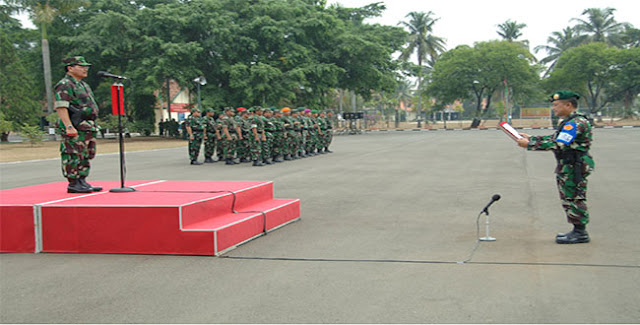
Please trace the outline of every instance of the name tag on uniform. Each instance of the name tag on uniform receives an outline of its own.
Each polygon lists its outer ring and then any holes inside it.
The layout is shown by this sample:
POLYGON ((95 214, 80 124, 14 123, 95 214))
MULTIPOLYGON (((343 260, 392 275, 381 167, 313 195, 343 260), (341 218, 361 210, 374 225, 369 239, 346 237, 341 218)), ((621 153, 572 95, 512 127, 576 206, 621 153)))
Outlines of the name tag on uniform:
POLYGON ((567 145, 571 144, 574 140, 576 136, 577 131, 577 127, 576 123, 571 122, 566 124, 565 124, 562 130, 558 135, 556 139, 556 141, 561 143, 567 145))

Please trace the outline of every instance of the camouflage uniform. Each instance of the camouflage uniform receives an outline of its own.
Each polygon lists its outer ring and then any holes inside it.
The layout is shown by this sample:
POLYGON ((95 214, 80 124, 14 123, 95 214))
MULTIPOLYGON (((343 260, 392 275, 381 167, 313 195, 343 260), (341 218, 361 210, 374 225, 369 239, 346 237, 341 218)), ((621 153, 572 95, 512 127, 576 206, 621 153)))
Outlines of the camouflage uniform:
POLYGON ((274 116, 270 118, 271 123, 273 123, 275 130, 273 133, 273 139, 272 154, 275 162, 282 162, 284 157, 284 152, 285 138, 286 134, 285 131, 284 122, 281 116, 274 116))
POLYGON ((285 130, 285 137, 284 144, 283 148, 284 160, 291 160, 294 150, 297 137, 297 133, 294 128, 294 118, 289 115, 283 115, 282 120, 284 124, 285 130))
MULTIPOLYGON (((205 162, 213 162, 212 157, 217 146, 218 140, 217 142, 216 127, 216 121, 213 116, 209 116, 208 114, 203 118, 206 129, 207 140, 206 138, 205 143, 205 147, 204 145, 205 150, 204 154, 205 158, 205 162)), ((211 112, 208 108, 207 113, 211 112)))
POLYGON ((565 118, 553 135, 541 136, 531 136, 527 150, 550 150, 554 152, 557 162, 555 171, 557 184, 561 201, 569 223, 576 225, 586 225, 589 221, 589 215, 586 203, 587 179, 595 165, 592 156, 588 153, 592 140, 592 127, 584 115, 574 113, 565 118))
POLYGON ((188 126, 191 128, 193 139, 189 139, 189 147, 188 145, 189 152, 189 156, 191 163, 196 162, 199 155, 204 136, 204 133, 206 128, 205 121, 202 117, 198 116, 194 116, 193 113, 184 121, 185 130, 188 126))
POLYGON ((62 165, 62 170, 63 176, 69 180, 77 180, 88 176, 90 172, 90 160, 94 158, 96 154, 96 145, 95 138, 99 129, 96 121, 99 110, 90 86, 85 82, 67 75, 55 85, 54 89, 56 102, 55 107, 63 107, 67 108, 71 120, 74 127, 77 131, 78 135, 74 137, 68 136, 65 126, 60 119, 58 127, 62 140, 60 148, 62 165))
POLYGON ((328 110, 325 120, 327 127, 327 132, 324 133, 324 138, 325 152, 331 153, 332 151, 329 150, 329 145, 330 147, 333 137, 333 130, 334 122, 332 118, 332 112, 328 110))
POLYGON ((236 124, 234 118, 224 114, 219 117, 217 123, 217 127, 219 131, 221 136, 220 145, 220 154, 227 162, 228 165, 233 163, 234 156, 236 149, 237 136, 236 129, 236 124), (224 131, 226 128, 228 132, 229 136, 228 138, 224 131))
POLYGON ((318 124, 322 134, 320 134, 318 138, 318 142, 316 147, 318 152, 323 153, 324 153, 323 149, 327 148, 327 143, 326 145, 327 139, 326 135, 328 132, 328 126, 327 119, 322 116, 323 114, 317 118, 318 124))
MULTIPOLYGON (((254 129, 257 131, 257 127, 256 121, 253 116, 248 116, 246 113, 243 119, 243 123, 241 127, 242 131, 243 138, 245 139, 245 147, 248 153, 249 159, 255 162, 259 161, 261 157, 261 153, 260 140, 256 139, 256 135, 253 133, 254 129)), ((257 137, 260 137, 260 134, 258 133, 257 137)))
MULTIPOLYGON (((274 142, 276 127, 271 118, 268 118, 264 115, 260 117, 264 125, 265 135, 265 141, 262 142, 262 156, 263 162, 268 163, 266 164, 271 164, 273 159, 274 154, 273 150, 274 146, 274 142)), ((272 109, 268 109, 268 111, 265 111, 265 114, 270 114, 272 109)))

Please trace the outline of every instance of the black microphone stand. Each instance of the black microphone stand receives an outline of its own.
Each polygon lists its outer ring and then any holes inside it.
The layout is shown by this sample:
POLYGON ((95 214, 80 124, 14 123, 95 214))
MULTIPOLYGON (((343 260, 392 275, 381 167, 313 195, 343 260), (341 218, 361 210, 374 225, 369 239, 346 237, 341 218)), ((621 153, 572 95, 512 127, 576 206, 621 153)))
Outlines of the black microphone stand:
POLYGON ((119 97, 124 95, 123 89, 123 85, 116 81, 112 86, 112 87, 116 86, 115 97, 114 99, 112 95, 112 100, 116 100, 116 105, 118 117, 119 148, 120 168, 120 188, 113 188, 108 191, 111 192, 116 192, 120 193, 127 192, 132 192, 137 191, 133 188, 124 186, 125 170, 124 145, 123 133, 122 122, 122 116, 124 112, 124 108, 122 105, 123 98, 119 97))

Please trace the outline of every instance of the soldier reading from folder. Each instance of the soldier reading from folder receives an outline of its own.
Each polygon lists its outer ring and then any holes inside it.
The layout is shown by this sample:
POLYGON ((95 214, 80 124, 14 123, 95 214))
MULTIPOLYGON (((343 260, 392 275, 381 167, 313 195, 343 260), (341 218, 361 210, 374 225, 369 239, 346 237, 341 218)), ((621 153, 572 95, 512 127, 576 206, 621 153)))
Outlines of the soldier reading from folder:
POLYGON ((558 116, 564 118, 554 134, 545 136, 533 136, 522 133, 523 138, 516 140, 519 146, 531 150, 553 151, 557 161, 557 166, 555 171, 558 188, 563 207, 569 223, 573 224, 574 229, 567 233, 561 233, 556 236, 556 243, 563 244, 588 243, 590 239, 585 227, 589 221, 589 215, 586 202, 587 178, 594 168, 594 162, 589 150, 592 140, 592 127, 585 116, 576 112, 580 95, 571 91, 558 91, 551 95, 550 99, 554 113, 558 116))

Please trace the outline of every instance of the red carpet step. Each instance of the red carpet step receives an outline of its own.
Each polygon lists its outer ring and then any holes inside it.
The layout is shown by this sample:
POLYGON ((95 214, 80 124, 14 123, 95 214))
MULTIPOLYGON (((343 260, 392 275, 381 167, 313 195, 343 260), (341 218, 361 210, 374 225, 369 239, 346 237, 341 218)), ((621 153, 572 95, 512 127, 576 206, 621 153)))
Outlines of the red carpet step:
POLYGON ((105 253, 144 254, 219 255, 246 242, 292 222, 300 219, 300 201, 296 199, 273 199, 273 182, 217 181, 128 181, 126 185, 135 188, 136 192, 122 193, 110 193, 108 189, 120 186, 118 181, 91 181, 92 185, 104 187, 105 191, 88 194, 66 194, 66 182, 51 183, 0 191, 0 252, 105 253))

